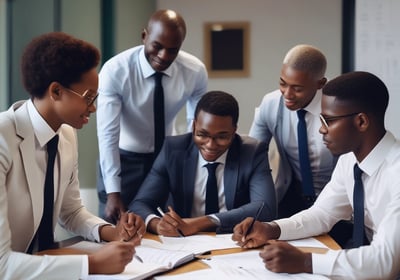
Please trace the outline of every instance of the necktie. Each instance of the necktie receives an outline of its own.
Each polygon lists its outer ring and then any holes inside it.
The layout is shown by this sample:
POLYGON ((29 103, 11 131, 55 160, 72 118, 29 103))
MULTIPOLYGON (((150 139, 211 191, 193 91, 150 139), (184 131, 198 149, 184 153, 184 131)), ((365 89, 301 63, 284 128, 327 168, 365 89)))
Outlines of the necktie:
POLYGON ((163 73, 159 72, 154 73, 155 80, 154 101, 153 105, 154 115, 154 153, 156 157, 161 149, 165 137, 164 102, 164 93, 162 85, 162 81, 163 73))
POLYGON ((354 183, 353 198, 354 216, 353 239, 353 248, 359 247, 363 245, 364 237, 364 192, 363 183, 361 179, 361 176, 363 172, 356 163, 354 166, 354 183))
POLYGON ((208 170, 208 177, 206 185, 206 208, 205 213, 206 215, 216 213, 220 212, 219 211, 219 205, 218 192, 217 181, 215 172, 217 167, 219 163, 209 163, 205 165, 208 170))
POLYGON ((48 156, 46 174, 45 180, 44 195, 44 207, 43 214, 40 225, 38 231, 38 237, 39 251, 45 250, 51 248, 54 241, 53 230, 53 219, 54 197, 54 164, 57 151, 59 136, 55 135, 47 144, 47 148, 48 156))
POLYGON ((298 119, 298 124, 297 128, 298 136, 298 140, 299 156, 301 175, 302 179, 303 193, 306 197, 309 197, 312 201, 315 197, 315 195, 311 170, 311 167, 309 157, 307 137, 307 128, 305 120, 305 114, 308 112, 302 109, 297 111, 298 119))

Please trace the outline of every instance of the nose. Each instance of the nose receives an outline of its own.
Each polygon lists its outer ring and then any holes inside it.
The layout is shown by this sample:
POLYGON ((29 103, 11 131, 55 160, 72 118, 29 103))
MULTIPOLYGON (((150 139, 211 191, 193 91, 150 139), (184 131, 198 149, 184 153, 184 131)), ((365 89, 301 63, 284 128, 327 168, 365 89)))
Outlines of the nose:
POLYGON ((326 126, 323 124, 321 124, 321 126, 319 130, 319 133, 323 135, 327 133, 328 132, 326 126))
POLYGON ((162 60, 167 60, 169 55, 167 49, 164 48, 158 51, 158 57, 162 60))
POLYGON ((292 90, 290 86, 286 86, 288 87, 285 87, 281 89, 282 93, 285 98, 290 98, 292 95, 292 90))
POLYGON ((217 145, 216 141, 214 137, 209 137, 208 136, 207 141, 205 144, 207 148, 212 148, 217 146, 217 145))

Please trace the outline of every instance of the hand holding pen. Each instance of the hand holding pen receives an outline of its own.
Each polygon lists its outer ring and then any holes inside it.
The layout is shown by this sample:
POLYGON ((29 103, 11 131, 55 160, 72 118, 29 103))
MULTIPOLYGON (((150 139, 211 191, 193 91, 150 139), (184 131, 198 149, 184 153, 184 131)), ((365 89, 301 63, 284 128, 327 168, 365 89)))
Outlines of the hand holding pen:
MULTIPOLYGON (((129 211, 120 214, 120 218, 117 224, 118 232, 121 237, 121 241, 126 242, 134 242, 135 246, 140 244, 142 238, 145 232, 145 225, 141 217, 129 211)), ((139 262, 144 262, 136 253, 134 256, 139 262)))
POLYGON ((169 226, 174 228, 175 232, 177 232, 180 237, 185 237, 184 233, 178 228, 179 224, 179 221, 181 221, 181 219, 178 214, 174 211, 173 211, 172 207, 168 207, 169 209, 168 215, 167 213, 166 215, 160 207, 158 207, 157 210, 160 214, 162 218, 169 226))

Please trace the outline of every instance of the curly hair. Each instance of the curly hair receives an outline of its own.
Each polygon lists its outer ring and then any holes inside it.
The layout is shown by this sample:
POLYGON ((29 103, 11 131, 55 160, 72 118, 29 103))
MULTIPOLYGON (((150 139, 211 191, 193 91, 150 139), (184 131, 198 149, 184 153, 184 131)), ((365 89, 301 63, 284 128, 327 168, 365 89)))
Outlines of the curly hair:
POLYGON ((221 116, 231 116, 233 125, 236 127, 238 122, 239 114, 239 108, 237 100, 230 94, 222 91, 210 91, 203 95, 198 103, 195 110, 195 118, 196 120, 200 110, 214 115, 221 116))
POLYGON ((48 86, 53 82, 58 82, 64 86, 68 87, 73 83, 79 82, 84 74, 99 64, 100 56, 99 50, 96 47, 89 43, 62 32, 50 32, 34 38, 26 47, 22 55, 21 68, 23 85, 30 95, 39 99, 43 97, 48 86))

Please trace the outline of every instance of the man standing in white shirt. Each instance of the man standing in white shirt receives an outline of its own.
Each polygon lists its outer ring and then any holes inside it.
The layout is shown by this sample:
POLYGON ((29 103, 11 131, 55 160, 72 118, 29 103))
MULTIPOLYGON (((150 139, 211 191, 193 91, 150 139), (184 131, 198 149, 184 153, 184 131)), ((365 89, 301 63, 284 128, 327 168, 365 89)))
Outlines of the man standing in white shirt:
POLYGON ((247 219, 235 227, 233 238, 243 247, 250 248, 265 245, 260 255, 267 269, 276 272, 298 273, 303 272, 321 274, 340 279, 394 279, 400 276, 400 183, 400 142, 396 140, 392 134, 385 129, 384 120, 389 98, 387 89, 383 82, 371 73, 363 72, 350 72, 342 75, 327 83, 323 90, 320 132, 323 136, 324 142, 331 152, 336 155, 342 155, 339 159, 330 181, 325 187, 312 207, 286 219, 282 219, 267 223, 256 222, 252 231, 247 237, 243 234, 249 226, 251 219, 247 219), (356 166, 362 171, 361 178, 364 194, 361 216, 354 215, 355 224, 358 216, 364 221, 361 233, 365 230, 367 242, 348 250, 328 251, 325 255, 305 253, 283 241, 270 242, 271 239, 288 240, 302 238, 326 233, 339 219, 350 219, 357 207, 357 195, 353 195, 356 166))
POLYGON ((198 101, 207 89, 207 74, 204 64, 196 57, 180 49, 186 35, 186 27, 185 22, 181 15, 171 10, 159 10, 152 15, 147 26, 142 33, 143 44, 127 50, 115 56, 105 63, 99 75, 99 92, 97 116, 97 126, 99 146, 100 169, 97 187, 100 201, 99 214, 109 221, 115 223, 118 219, 120 213, 125 211, 128 204, 132 200, 151 167, 157 155, 156 134, 173 135, 175 118, 182 107, 186 104, 187 128, 190 129, 195 107, 198 101), (155 109, 153 103, 155 94, 156 76, 161 76, 161 83, 164 94, 163 129, 156 126, 162 122, 157 122, 154 114, 159 113, 160 109, 155 109))

